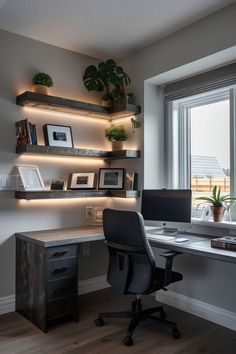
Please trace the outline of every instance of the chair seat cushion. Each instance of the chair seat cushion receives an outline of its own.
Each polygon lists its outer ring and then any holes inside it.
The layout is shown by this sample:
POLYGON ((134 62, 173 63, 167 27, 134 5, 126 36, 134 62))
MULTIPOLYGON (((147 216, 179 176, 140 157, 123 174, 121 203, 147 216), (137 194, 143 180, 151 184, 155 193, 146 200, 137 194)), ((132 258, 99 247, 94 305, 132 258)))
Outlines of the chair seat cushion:
MULTIPOLYGON (((165 269, 160 268, 156 267, 154 277, 155 278, 153 284, 152 288, 150 292, 150 293, 159 290, 163 288, 163 287, 165 276, 165 269)), ((182 274, 174 271, 172 271, 170 280, 166 286, 172 283, 174 283, 182 280, 183 278, 182 274)))

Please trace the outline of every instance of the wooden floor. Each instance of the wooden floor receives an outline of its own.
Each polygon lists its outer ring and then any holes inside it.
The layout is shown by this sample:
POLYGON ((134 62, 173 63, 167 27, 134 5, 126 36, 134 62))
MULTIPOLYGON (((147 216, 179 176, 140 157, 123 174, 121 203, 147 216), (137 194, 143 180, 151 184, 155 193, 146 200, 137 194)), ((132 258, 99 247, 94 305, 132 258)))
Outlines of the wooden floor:
MULTIPOLYGON (((140 324, 134 335, 135 344, 131 347, 127 347, 122 344, 122 340, 126 332, 128 324, 128 319, 108 319, 103 327, 95 327, 94 320, 98 311, 117 310, 127 310, 132 297, 128 296, 121 296, 116 294, 110 289, 106 289, 101 291, 81 296, 80 299, 80 323, 69 322, 52 328, 46 334, 42 332, 20 315, 16 313, 12 313, 0 316, 0 354, 34 354, 38 353, 67 354, 83 353, 94 354, 100 353, 103 354, 131 354, 136 353, 143 354, 194 354, 198 353, 217 354, 236 354, 236 333, 232 331, 207 321, 186 313, 169 307, 165 307, 169 319, 177 322, 182 333, 182 338, 177 340, 172 338, 168 329, 159 326, 155 323, 151 322, 145 322, 140 324)), ((144 307, 156 305, 154 298, 150 296, 143 297, 144 307)))

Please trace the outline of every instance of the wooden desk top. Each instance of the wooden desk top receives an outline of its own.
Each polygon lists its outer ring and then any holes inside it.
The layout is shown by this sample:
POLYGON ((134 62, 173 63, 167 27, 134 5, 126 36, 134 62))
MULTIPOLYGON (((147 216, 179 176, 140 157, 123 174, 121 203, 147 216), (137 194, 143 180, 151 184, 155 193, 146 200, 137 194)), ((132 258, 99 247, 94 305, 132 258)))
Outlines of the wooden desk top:
POLYGON ((84 226, 82 227, 76 227, 72 228, 58 229, 38 231, 28 232, 16 233, 16 237, 35 243, 39 244, 44 247, 49 247, 70 244, 103 240, 104 240, 103 229, 99 226, 84 226))

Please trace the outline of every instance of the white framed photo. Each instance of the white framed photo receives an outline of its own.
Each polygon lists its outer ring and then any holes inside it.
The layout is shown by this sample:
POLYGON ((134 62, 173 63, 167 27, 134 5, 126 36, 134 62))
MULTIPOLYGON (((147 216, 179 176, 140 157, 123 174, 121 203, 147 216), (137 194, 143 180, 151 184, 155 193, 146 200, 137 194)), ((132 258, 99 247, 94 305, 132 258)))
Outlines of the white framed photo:
POLYGON ((44 138, 46 147, 47 146, 62 147, 66 147, 73 148, 73 144, 72 131, 70 126, 56 125, 47 124, 43 126, 44 138))
POLYGON ((125 170, 122 168, 101 168, 99 171, 99 182, 98 189, 123 189, 124 187, 124 176, 125 170))
POLYGON ((34 191, 45 190, 44 182, 43 181, 39 170, 37 166, 25 165, 19 165, 15 167, 17 167, 21 180, 22 184, 21 188, 27 191, 34 191))
POLYGON ((94 183, 95 179, 95 173, 71 173, 68 178, 67 189, 94 189, 95 187, 94 183))

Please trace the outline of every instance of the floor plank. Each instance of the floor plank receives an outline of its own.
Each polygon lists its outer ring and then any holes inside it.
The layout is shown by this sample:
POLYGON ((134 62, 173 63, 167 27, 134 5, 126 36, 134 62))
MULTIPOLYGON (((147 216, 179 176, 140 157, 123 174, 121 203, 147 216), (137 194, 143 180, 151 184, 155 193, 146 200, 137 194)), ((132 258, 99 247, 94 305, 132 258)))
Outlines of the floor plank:
MULTIPOLYGON (((116 294, 110 289, 105 289, 98 292, 84 295, 79 297, 80 309, 80 323, 70 322, 53 327, 45 334, 23 317, 17 313, 12 313, 0 316, 0 354, 37 354, 41 353, 52 354, 124 354, 144 354, 142 353, 154 354, 235 354, 236 350, 236 333, 230 330, 179 310, 165 306, 166 311, 170 320, 176 321, 183 337, 179 340, 173 339, 168 329, 159 326, 153 322, 145 322, 139 325, 135 332, 134 337, 135 343, 133 347, 127 347, 122 344, 122 340, 126 333, 129 319, 106 319, 104 327, 95 327, 94 321, 99 311, 112 311, 127 310, 133 298, 132 296, 124 296, 116 294)), ((143 301, 144 307, 155 306, 156 302, 153 296, 144 296, 143 301)))

